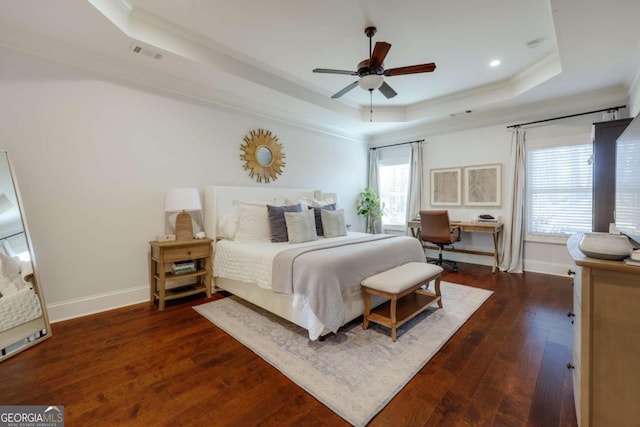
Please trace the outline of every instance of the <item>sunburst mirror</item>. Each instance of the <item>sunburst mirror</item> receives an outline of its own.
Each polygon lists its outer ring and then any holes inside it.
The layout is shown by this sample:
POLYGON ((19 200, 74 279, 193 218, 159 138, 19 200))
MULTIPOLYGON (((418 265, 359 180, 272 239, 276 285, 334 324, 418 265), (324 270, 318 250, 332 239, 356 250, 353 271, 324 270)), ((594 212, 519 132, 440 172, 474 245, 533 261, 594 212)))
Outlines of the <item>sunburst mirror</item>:
POLYGON ((259 182, 263 182, 267 183, 276 179, 280 175, 285 164, 283 160, 285 156, 282 145, 278 142, 278 138, 267 130, 259 129, 252 131, 244 137, 244 142, 241 146, 242 153, 240 157, 244 162, 244 169, 249 171, 249 176, 255 179, 259 182))

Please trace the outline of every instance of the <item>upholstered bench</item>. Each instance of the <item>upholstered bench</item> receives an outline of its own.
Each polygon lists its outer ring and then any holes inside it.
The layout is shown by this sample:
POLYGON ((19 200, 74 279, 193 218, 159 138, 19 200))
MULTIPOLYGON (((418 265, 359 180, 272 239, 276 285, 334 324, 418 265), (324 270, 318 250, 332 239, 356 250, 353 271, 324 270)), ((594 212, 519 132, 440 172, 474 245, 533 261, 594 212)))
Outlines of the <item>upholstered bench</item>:
POLYGON ((397 338, 397 328, 423 311, 430 305, 437 302, 439 307, 443 307, 441 298, 440 285, 440 277, 443 270, 441 266, 419 262, 411 262, 363 279, 361 283, 365 307, 363 328, 367 330, 369 321, 391 328, 391 339, 395 342, 397 338), (379 295, 390 300, 371 311, 371 295, 379 295), (427 285, 435 279, 435 292, 430 292, 425 289, 421 289, 422 285, 427 285))

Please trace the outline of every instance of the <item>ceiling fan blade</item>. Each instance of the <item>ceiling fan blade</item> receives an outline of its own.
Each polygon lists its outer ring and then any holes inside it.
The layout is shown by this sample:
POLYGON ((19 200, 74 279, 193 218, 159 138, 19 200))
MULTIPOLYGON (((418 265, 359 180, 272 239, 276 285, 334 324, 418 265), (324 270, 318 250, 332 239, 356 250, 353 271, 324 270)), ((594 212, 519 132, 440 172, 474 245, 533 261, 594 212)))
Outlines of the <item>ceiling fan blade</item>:
POLYGON ((373 69, 377 68, 381 66, 391 47, 391 44, 383 41, 378 41, 376 43, 369 62, 369 67, 373 69))
POLYGON ((394 89, 393 89, 385 82, 383 82, 379 89, 386 98, 392 98, 396 96, 397 94, 394 89))
POLYGON ((354 88, 358 85, 358 81, 355 81, 344 88, 338 92, 334 94, 331 98, 334 99, 338 98, 345 94, 354 88))
POLYGON ((384 73, 385 76, 392 76, 410 74, 422 73, 433 72, 436 68, 436 63, 426 63, 428 64, 423 64, 387 69, 384 73))
POLYGON ((340 74, 357 76, 359 74, 355 71, 339 70, 331 69, 317 68, 312 70, 315 73, 321 73, 336 74, 340 74))

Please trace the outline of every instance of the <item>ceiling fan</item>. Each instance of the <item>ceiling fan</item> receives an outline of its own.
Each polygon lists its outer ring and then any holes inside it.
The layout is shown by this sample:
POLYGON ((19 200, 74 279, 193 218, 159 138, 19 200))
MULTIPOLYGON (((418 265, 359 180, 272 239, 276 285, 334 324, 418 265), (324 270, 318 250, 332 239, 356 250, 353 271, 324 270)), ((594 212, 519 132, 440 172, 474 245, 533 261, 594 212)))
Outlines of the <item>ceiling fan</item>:
POLYGON ((398 94, 384 81, 384 76, 389 76, 433 72, 436 67, 436 63, 430 63, 394 68, 385 70, 383 62, 391 47, 391 44, 381 41, 376 42, 374 49, 372 51, 372 38, 377 31, 376 27, 366 27, 364 32, 369 39, 369 58, 360 62, 357 67, 357 71, 340 70, 319 68, 313 69, 313 73, 341 74, 357 76, 360 78, 338 92, 331 96, 331 98, 339 98, 354 88, 358 85, 371 93, 378 88, 386 98, 392 98, 398 94))

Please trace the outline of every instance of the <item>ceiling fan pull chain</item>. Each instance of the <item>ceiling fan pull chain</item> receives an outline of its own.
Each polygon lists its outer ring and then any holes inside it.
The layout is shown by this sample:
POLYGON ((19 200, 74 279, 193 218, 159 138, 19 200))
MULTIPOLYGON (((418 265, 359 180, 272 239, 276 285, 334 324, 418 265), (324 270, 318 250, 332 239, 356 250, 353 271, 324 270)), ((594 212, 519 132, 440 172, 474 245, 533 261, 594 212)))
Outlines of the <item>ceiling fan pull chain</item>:
POLYGON ((369 91, 370 95, 370 122, 372 122, 372 96, 373 90, 370 89, 369 91))

